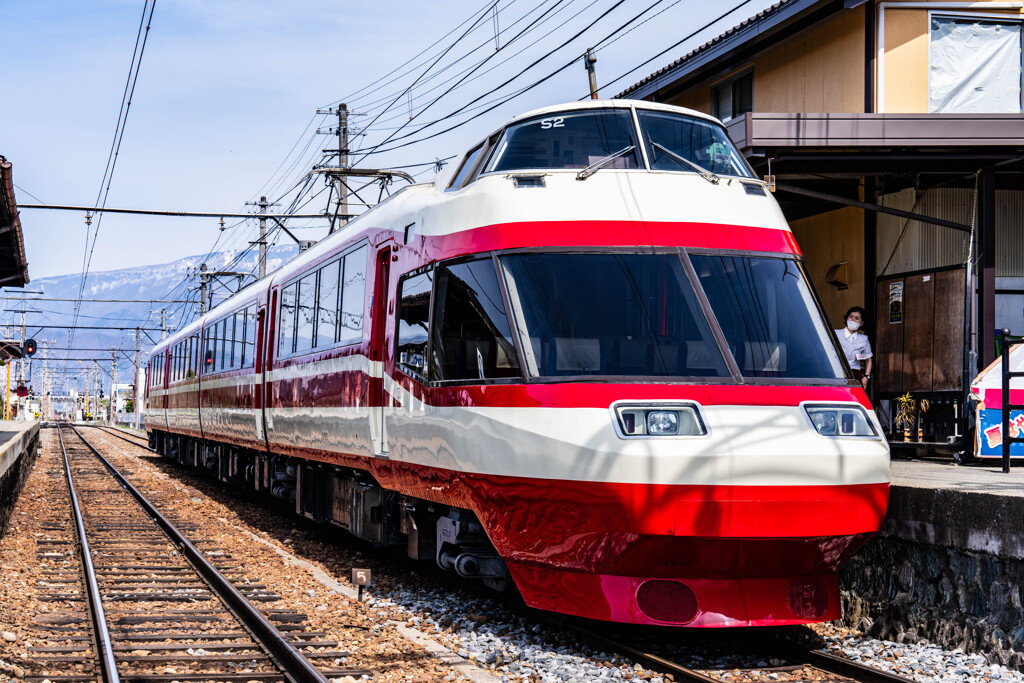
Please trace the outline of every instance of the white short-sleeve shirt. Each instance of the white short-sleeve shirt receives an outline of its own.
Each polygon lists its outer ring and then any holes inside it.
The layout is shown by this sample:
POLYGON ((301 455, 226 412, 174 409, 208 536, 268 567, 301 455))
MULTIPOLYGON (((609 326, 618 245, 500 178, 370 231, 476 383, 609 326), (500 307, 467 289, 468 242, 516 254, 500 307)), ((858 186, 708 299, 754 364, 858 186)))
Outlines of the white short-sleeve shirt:
POLYGON ((844 328, 836 331, 837 336, 844 351, 847 359, 851 367, 856 370, 861 370, 862 366, 861 362, 873 357, 871 346, 867 336, 859 332, 851 332, 848 328, 844 328))

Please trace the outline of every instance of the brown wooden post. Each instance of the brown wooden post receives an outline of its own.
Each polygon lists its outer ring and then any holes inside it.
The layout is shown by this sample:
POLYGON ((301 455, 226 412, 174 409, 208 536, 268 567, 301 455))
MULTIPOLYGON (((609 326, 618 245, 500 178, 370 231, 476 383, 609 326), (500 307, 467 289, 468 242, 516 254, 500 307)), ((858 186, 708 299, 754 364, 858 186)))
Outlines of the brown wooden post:
POLYGON ((996 335, 995 310, 995 170, 989 166, 981 171, 978 182, 978 251, 978 279, 978 307, 979 371, 992 363, 995 359, 995 341, 996 335))

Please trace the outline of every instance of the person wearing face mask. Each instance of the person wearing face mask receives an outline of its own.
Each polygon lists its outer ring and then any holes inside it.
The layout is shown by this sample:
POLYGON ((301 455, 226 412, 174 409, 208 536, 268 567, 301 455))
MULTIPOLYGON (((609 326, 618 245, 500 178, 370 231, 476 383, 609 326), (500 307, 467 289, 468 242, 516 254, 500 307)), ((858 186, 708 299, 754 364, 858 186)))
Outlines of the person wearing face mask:
POLYGON ((845 319, 845 327, 835 331, 855 376, 865 390, 870 379, 873 361, 873 355, 870 343, 865 333, 860 330, 865 318, 865 312, 863 308, 855 306, 846 311, 845 319))

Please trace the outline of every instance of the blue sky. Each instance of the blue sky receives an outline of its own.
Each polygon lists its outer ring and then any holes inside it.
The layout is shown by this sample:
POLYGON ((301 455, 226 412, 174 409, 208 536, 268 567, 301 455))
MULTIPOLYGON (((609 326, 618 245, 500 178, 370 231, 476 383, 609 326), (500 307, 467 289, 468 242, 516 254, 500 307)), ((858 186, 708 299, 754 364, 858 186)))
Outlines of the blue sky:
MULTIPOLYGON (((292 4, 262 0, 158 0, 107 202, 107 207, 238 212, 262 193, 276 199, 295 182, 333 139, 314 135, 316 109, 347 98, 351 109, 370 113, 352 123, 362 127, 427 68, 424 61, 454 42, 457 32, 405 68, 411 73, 393 82, 352 95, 395 69, 491 3, 446 0, 373 2, 310 0, 292 4)), ((4 46, 2 70, 6 94, 0 113, 0 151, 13 165, 18 203, 94 205, 100 189, 143 8, 143 0, 110 0, 30 2, 0 1, 4 46)), ((483 70, 500 66, 443 97, 409 127, 450 114, 498 83, 512 76, 614 6, 614 0, 499 0, 497 22, 502 44, 547 10, 546 22, 493 56, 483 70)), ((106 214, 101 224, 91 263, 91 271, 160 263, 219 247, 243 247, 256 234, 254 221, 227 221, 232 228, 220 234, 217 219, 151 218, 106 214)), ((713 3, 690 0, 662 0, 642 18, 648 21, 599 49, 597 68, 599 84, 623 74, 741 1, 713 3)), ((367 159, 362 165, 376 167, 421 163, 458 153, 517 113, 586 95, 586 75, 581 60, 546 83, 446 135, 367 159)), ((87 230, 82 213, 25 210, 21 213, 31 277, 35 278, 81 271, 87 230)), ((494 53, 494 17, 490 14, 437 65, 441 68, 482 46, 440 77, 413 87, 411 108, 406 94, 352 148, 380 139, 442 92, 429 90, 461 68, 494 53)), ((550 73, 653 4, 655 0, 626 0, 587 32, 486 101, 550 73)), ((718 24, 602 92, 610 96, 771 3, 752 0, 718 24)), ((298 221, 293 225, 304 238, 319 238, 321 221, 298 221)), ((321 212, 325 193, 303 210, 321 212)))

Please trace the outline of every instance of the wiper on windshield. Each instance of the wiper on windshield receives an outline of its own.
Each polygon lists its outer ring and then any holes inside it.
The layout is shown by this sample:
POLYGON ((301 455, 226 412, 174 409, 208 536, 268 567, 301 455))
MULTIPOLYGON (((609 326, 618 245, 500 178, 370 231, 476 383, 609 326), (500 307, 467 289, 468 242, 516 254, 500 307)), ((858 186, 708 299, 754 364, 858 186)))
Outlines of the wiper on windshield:
POLYGON ((597 161, 578 172, 577 176, 577 180, 584 180, 592 175, 612 161, 635 150, 635 145, 630 145, 622 149, 597 161))
POLYGON ((648 136, 648 141, 652 147, 656 147, 667 154, 674 160, 683 164, 687 165, 697 171, 703 177, 711 183, 716 184, 720 183, 720 177, 697 164, 685 158, 662 145, 653 141, 648 136))

